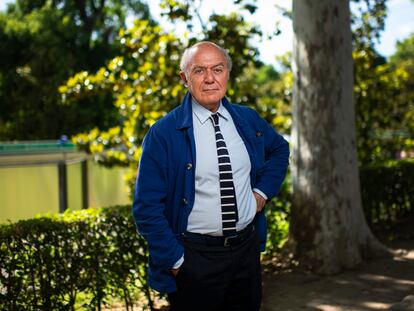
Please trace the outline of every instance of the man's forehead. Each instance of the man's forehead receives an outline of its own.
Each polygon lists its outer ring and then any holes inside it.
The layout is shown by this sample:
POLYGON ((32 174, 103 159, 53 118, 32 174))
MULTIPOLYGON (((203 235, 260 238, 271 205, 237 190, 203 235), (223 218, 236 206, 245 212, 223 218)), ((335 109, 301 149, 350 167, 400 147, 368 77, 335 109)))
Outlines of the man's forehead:
POLYGON ((214 50, 220 53, 222 53, 222 52, 218 46, 210 42, 204 42, 197 44, 193 45, 190 49, 191 52, 203 51, 203 50, 207 51, 208 50, 214 50))
POLYGON ((225 56, 223 52, 214 45, 205 43, 204 44, 192 47, 189 52, 189 59, 191 63, 204 62, 208 61, 217 62, 225 62, 225 56))

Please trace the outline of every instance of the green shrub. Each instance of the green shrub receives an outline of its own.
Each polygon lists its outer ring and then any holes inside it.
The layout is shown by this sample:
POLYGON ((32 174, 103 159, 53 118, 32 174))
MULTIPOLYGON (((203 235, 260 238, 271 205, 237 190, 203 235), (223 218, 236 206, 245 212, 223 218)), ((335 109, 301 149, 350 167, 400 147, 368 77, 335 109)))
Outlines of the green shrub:
POLYGON ((292 197, 290 175, 288 175, 285 182, 283 183, 279 193, 270 203, 266 205, 265 210, 267 221, 267 239, 265 256, 268 258, 274 257, 281 249, 288 238, 290 213, 291 201, 292 197))
POLYGON ((38 218, 0 226, 0 305, 7 310, 73 310, 80 307, 84 309, 98 310, 115 297, 123 300, 126 307, 132 306, 137 291, 147 298, 147 303, 152 309, 152 303, 146 280, 147 276, 146 264, 147 258, 145 242, 137 233, 131 215, 130 206, 119 206, 102 209, 92 209, 66 213, 62 216, 38 218), (83 297, 81 306, 79 296, 83 297))
POLYGON ((360 175, 362 202, 367 220, 370 225, 381 224, 391 225, 397 223, 402 220, 414 216, 414 160, 401 160, 399 161, 389 161, 385 163, 369 165, 360 169, 360 175))

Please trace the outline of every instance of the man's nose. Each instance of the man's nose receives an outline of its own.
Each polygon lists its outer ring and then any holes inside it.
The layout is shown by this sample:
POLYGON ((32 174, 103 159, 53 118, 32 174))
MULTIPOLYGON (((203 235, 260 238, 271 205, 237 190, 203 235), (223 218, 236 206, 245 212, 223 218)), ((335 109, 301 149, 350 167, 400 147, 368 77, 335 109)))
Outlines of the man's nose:
POLYGON ((205 76, 204 78, 205 82, 210 83, 214 82, 214 77, 212 71, 208 69, 209 70, 206 70, 205 76))

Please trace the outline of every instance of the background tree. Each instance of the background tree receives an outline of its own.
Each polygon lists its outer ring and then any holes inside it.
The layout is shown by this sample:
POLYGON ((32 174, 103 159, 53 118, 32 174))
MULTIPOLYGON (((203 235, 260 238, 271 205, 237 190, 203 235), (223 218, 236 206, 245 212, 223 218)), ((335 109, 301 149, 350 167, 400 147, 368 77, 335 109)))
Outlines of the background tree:
POLYGON ((363 165, 373 162, 383 161, 400 157, 402 151, 407 148, 407 144, 414 135, 412 109, 413 103, 412 78, 413 74, 403 65, 407 62, 395 59, 393 62, 389 62, 372 49, 367 49, 366 51, 354 51, 355 71, 356 69, 354 89, 356 105, 357 144, 359 151, 359 161, 363 165))
POLYGON ((289 136, 291 129, 291 120, 292 84, 291 57, 291 53, 286 54, 277 58, 280 67, 278 71, 271 65, 262 65, 259 67, 251 67, 245 68, 241 76, 237 78, 238 90, 235 94, 234 102, 239 103, 241 102, 252 107, 264 118, 278 130, 276 131, 289 136))
POLYGON ((407 90, 410 90, 407 81, 410 75, 404 67, 390 62, 376 51, 374 43, 379 42, 380 34, 384 27, 386 12, 386 0, 362 0, 354 1, 353 11, 351 15, 353 39, 354 79, 358 157, 360 165, 365 165, 372 162, 384 161, 388 159, 398 158, 405 146, 409 141, 409 137, 413 137, 413 132, 409 130, 409 108, 410 102, 407 97, 407 90))
POLYGON ((96 160, 102 164, 109 166, 116 165, 127 166, 131 165, 131 170, 135 172, 140 152, 142 140, 150 125, 179 103, 184 93, 184 86, 180 83, 179 72, 180 54, 182 50, 182 44, 174 35, 163 33, 159 26, 151 26, 148 21, 137 20, 131 28, 120 31, 120 40, 122 47, 120 55, 112 59, 95 73, 79 72, 68 80, 66 84, 60 87, 64 100, 70 103, 76 102, 85 98, 94 98, 106 93, 111 93, 114 99, 113 103, 118 112, 119 124, 107 130, 97 127, 89 132, 77 135, 74 140, 80 148, 95 155, 96 160))
MULTIPOLYGON (((403 77, 398 85, 398 93, 396 105, 397 109, 402 110, 401 127, 404 132, 402 136, 403 140, 402 144, 406 150, 411 151, 411 156, 414 149, 414 70, 414 32, 406 39, 397 43, 397 48, 395 54, 391 57, 389 62, 394 71, 399 73, 399 76, 403 77)), ((409 157, 409 154, 405 155, 409 157)))
POLYGON ((111 99, 107 94, 89 103, 87 99, 70 106, 61 106, 57 87, 71 75, 81 70, 95 70, 119 51, 119 43, 115 40, 119 29, 124 26, 127 14, 149 18, 148 8, 140 0, 107 0, 97 1, 57 0, 53 1, 41 0, 37 1, 19 0, 14 3, 9 4, 6 12, 0 12, 0 140, 54 139, 63 134, 70 135, 91 127, 92 123, 105 129, 117 122, 111 103, 111 99))
POLYGON ((352 43, 354 50, 361 51, 367 49, 373 49, 376 42, 379 42, 381 33, 384 29, 387 12, 386 4, 388 0, 352 0, 352 9, 350 14, 352 34, 352 43))
POLYGON ((294 32, 293 73, 294 77, 293 100, 293 122, 291 139, 293 150, 292 172, 293 188, 293 195, 290 238, 300 263, 322 273, 335 273, 344 268, 352 267, 361 262, 362 258, 385 252, 385 250, 372 234, 365 221, 361 204, 357 161, 353 91, 353 69, 349 1, 345 0, 334 0, 312 1, 294 0, 293 5, 293 22, 294 32))

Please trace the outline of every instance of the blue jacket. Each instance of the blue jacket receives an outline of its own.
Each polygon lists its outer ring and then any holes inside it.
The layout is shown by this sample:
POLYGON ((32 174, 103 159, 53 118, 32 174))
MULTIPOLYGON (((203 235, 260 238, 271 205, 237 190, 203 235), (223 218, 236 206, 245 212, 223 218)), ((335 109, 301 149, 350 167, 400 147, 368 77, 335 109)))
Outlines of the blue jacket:
MULTIPOLYGON (((144 138, 135 191, 132 211, 139 233, 143 235, 147 242, 149 253, 149 285, 156 290, 162 292, 171 292, 176 291, 176 284, 170 270, 183 254, 184 250, 180 240, 180 234, 186 231, 188 218, 193 206, 195 194, 195 176, 196 156, 192 117, 191 95, 187 93, 181 105, 177 107, 153 125, 144 138)), ((289 149, 288 144, 281 135, 277 134, 271 126, 252 109, 247 107, 231 104, 224 97, 222 103, 231 115, 239 134, 244 142, 251 160, 251 187, 260 189, 270 199, 276 195, 284 179, 288 165, 289 149)), ((261 241, 262 252, 266 241, 266 220, 263 211, 255 216, 255 225, 261 241)))

